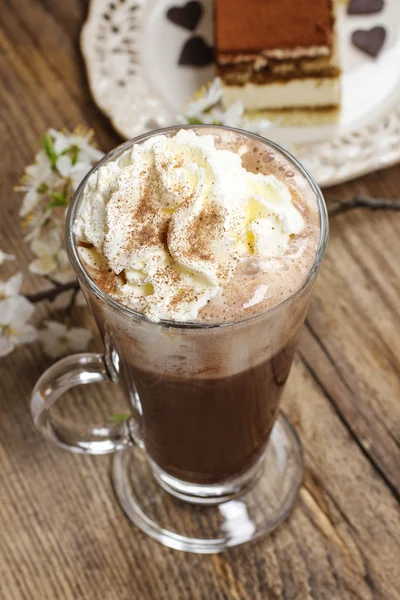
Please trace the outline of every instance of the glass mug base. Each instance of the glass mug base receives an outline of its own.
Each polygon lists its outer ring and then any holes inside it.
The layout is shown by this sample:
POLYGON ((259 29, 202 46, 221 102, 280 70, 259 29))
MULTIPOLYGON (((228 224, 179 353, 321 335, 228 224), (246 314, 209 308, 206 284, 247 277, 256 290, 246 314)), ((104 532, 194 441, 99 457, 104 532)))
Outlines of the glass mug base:
POLYGON ((179 550, 204 554, 221 552, 228 548, 253 540, 274 530, 290 513, 294 505, 303 476, 303 463, 301 446, 295 431, 285 416, 280 414, 275 424, 264 456, 244 479, 235 481, 236 487, 190 485, 173 478, 165 479, 165 474, 149 462, 144 453, 137 447, 128 447, 116 453, 113 458, 112 479, 116 495, 127 517, 140 529, 149 536, 167 546, 179 550))
POLYGON ((222 484, 207 484, 209 485, 191 483, 179 479, 170 475, 160 468, 157 464, 150 460, 150 462, 153 474, 161 487, 166 491, 176 497, 186 502, 191 502, 197 504, 217 504, 231 499, 245 492, 251 486, 252 486, 264 470, 264 464, 265 452, 254 466, 245 473, 237 477, 230 478, 222 484))

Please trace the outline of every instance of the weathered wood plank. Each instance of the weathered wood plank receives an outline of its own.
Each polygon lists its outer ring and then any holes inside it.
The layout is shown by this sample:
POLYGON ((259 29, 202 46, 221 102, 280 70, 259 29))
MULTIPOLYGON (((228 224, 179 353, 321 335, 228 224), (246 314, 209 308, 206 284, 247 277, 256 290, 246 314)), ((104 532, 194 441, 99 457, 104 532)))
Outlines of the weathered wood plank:
POLYGON ((400 362, 398 350, 400 346, 400 314, 398 303, 400 288, 400 263, 395 259, 400 216, 381 211, 376 213, 358 211, 357 214, 348 214, 333 224, 329 251, 318 282, 308 316, 308 333, 303 336, 300 351, 334 402, 345 422, 393 488, 400 498, 400 362))

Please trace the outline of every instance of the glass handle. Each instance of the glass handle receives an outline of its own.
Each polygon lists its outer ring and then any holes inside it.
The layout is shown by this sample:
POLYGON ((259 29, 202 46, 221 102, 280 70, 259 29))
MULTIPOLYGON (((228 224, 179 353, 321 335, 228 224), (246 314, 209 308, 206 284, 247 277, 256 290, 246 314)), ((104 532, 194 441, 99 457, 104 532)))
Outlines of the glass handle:
POLYGON ((90 426, 70 426, 53 419, 50 414, 50 409, 61 396, 68 390, 73 387, 84 384, 106 382, 111 382, 112 380, 105 363, 104 356, 100 354, 90 353, 72 355, 62 359, 45 371, 36 384, 32 394, 30 408, 34 423, 38 430, 48 439, 67 450, 78 453, 99 454, 105 454, 114 452, 133 443, 130 433, 132 423, 130 418, 125 421, 110 425, 105 425, 100 427, 90 426))

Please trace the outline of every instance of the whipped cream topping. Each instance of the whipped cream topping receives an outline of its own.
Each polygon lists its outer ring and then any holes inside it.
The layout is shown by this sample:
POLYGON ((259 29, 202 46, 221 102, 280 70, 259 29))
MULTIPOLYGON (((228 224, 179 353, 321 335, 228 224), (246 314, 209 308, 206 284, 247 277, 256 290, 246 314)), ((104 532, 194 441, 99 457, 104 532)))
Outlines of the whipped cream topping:
POLYGON ((75 224, 75 233, 80 245, 79 250, 82 259, 97 281, 115 279, 107 285, 107 292, 122 303, 143 313, 152 320, 194 321, 200 309, 219 293, 233 276, 239 262, 249 257, 271 258, 285 255, 291 235, 300 233, 304 227, 303 217, 293 203, 290 189, 273 175, 254 174, 244 169, 239 154, 216 148, 213 135, 196 135, 192 130, 181 130, 173 137, 157 136, 132 147, 117 160, 100 167, 88 180, 79 215, 75 224))

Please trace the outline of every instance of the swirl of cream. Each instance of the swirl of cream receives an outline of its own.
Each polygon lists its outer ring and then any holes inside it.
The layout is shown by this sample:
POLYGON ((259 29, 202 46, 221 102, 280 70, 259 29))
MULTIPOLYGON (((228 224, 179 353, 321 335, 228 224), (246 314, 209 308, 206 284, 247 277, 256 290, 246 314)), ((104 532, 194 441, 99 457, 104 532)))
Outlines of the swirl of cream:
POLYGON ((284 254, 291 235, 301 232, 304 225, 302 216, 292 202, 290 189, 272 175, 255 174, 244 170, 239 155, 229 151, 216 149, 213 136, 200 136, 189 130, 181 130, 173 137, 158 136, 134 146, 117 161, 106 164, 90 178, 75 229, 77 239, 92 244, 92 262, 112 270, 119 277, 111 293, 121 302, 142 312, 152 320, 167 319, 178 321, 195 320, 200 309, 221 290, 234 273, 238 262, 251 255, 267 258, 284 254))

